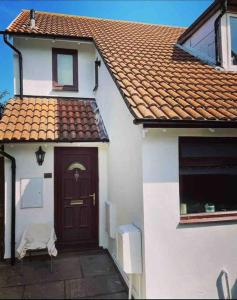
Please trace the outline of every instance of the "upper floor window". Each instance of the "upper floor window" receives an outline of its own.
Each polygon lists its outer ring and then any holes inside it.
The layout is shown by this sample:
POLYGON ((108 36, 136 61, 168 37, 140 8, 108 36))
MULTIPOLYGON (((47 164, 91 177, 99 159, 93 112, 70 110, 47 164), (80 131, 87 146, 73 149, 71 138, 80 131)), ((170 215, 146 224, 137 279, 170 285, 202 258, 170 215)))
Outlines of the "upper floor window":
POLYGON ((230 25, 231 43, 231 61, 232 65, 237 65, 237 17, 230 17, 230 25))
POLYGON ((78 55, 77 51, 78 50, 53 48, 52 51, 52 73, 53 85, 53 89, 65 91, 78 91, 78 55))

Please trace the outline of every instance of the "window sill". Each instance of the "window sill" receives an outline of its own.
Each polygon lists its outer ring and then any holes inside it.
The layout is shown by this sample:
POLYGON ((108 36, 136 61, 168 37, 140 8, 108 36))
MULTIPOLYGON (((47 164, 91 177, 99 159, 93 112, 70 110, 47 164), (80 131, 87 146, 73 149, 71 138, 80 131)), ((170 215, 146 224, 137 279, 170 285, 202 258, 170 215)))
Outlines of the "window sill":
POLYGON ((196 224, 203 223, 216 222, 220 222, 237 221, 237 211, 233 211, 235 212, 223 212, 207 213, 193 214, 185 215, 181 215, 180 220, 180 224, 196 224))
POLYGON ((58 86, 60 87, 54 87, 53 86, 52 91, 58 91, 56 92, 60 91, 65 92, 65 91, 72 92, 78 92, 79 91, 78 88, 64 87, 58 86))
POLYGON ((226 68, 226 71, 237 72, 237 66, 233 65, 229 66, 226 68))

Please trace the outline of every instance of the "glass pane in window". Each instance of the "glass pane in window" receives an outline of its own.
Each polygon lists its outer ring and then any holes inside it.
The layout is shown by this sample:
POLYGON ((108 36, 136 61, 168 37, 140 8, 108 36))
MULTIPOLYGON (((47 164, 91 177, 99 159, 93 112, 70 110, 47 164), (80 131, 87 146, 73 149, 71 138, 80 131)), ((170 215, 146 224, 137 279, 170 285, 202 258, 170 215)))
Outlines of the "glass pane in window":
POLYGON ((185 213, 180 212, 183 214, 201 213, 216 212, 220 212, 237 211, 237 191, 236 187, 237 175, 235 174, 217 174, 193 174, 185 175, 181 176, 182 184, 182 195, 181 204, 185 205, 185 213))
POLYGON ((180 210, 182 215, 197 213, 207 213, 220 212, 237 211, 237 139, 199 138, 180 138, 180 159, 179 163, 180 185, 180 210))
POLYGON ((73 57, 72 55, 62 54, 58 54, 57 57, 57 68, 58 84, 63 85, 73 85, 73 57))
POLYGON ((237 18, 235 17, 230 17, 231 36, 231 56, 232 64, 237 65, 237 18))

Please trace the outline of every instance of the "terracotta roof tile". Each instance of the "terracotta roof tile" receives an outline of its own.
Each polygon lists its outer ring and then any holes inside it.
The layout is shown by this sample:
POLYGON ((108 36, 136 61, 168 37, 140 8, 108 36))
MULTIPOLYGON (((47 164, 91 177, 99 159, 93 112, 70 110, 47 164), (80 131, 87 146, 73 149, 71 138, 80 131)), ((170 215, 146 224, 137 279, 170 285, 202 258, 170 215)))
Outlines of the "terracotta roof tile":
POLYGON ((107 141, 108 139, 107 134, 104 128, 103 122, 99 114, 96 101, 92 99, 79 99, 45 98, 41 97, 33 98, 24 97, 22 100, 18 98, 9 100, 5 108, 2 119, 0 121, 0 141, 32 141, 36 140, 47 141, 67 141, 69 142, 90 140, 107 141), (17 111, 17 115, 11 115, 11 111, 17 111), (78 127, 78 123, 83 123, 83 126, 78 127))
MULTIPOLYGON (((198 120, 235 121, 237 114, 237 73, 231 72, 223 72, 205 64, 176 46, 177 40, 186 28, 184 28, 135 23, 124 21, 116 21, 74 16, 40 12, 36 12, 36 26, 34 30, 30 29, 29 22, 29 11, 22 11, 6 30, 11 33, 19 33, 76 37, 93 39, 102 56, 108 65, 130 108, 133 115, 136 119, 157 119, 198 120)), ((58 113, 47 106, 41 109, 41 114, 36 110, 36 118, 46 114, 52 117, 58 113)), ((9 106, 5 116, 18 115, 19 105, 13 107, 9 106)), ((35 114, 35 99, 30 99, 24 105, 35 114)), ((81 130, 77 136, 89 136, 90 132, 81 130)), ((68 138, 68 132, 62 132, 63 136, 68 138)), ((69 112, 68 108, 61 108, 69 112)), ((6 122, 3 117, 2 122, 6 122)))

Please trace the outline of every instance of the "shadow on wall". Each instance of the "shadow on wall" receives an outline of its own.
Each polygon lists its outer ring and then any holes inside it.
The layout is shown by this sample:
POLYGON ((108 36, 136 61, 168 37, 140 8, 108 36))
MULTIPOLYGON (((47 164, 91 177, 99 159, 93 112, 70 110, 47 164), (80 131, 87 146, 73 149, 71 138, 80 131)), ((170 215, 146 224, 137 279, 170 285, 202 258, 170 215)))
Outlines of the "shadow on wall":
POLYGON ((219 299, 236 299, 237 295, 237 281, 236 279, 235 283, 230 292, 229 284, 228 275, 225 271, 221 271, 221 272, 218 277, 216 283, 217 290, 219 299))

